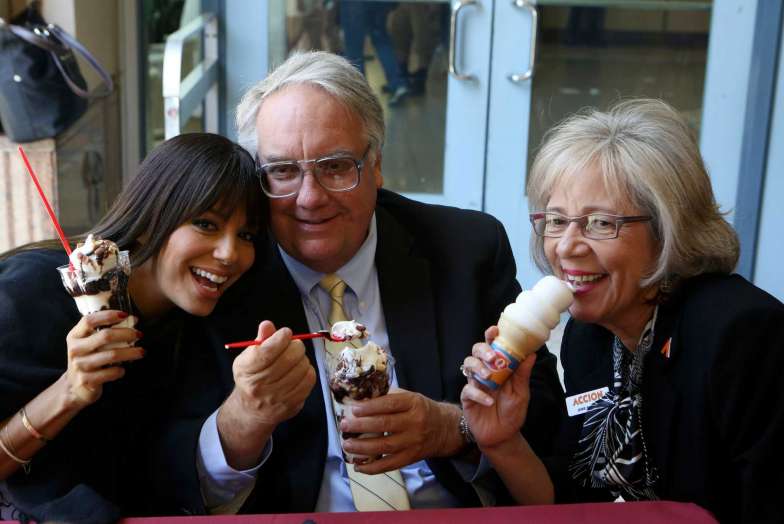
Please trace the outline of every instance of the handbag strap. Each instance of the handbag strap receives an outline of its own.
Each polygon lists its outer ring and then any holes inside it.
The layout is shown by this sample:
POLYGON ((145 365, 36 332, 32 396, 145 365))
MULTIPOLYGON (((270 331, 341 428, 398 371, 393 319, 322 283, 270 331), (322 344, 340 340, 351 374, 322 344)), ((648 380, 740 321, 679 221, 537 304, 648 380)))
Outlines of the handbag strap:
POLYGON ((72 91, 83 98, 99 98, 107 96, 113 91, 113 82, 111 76, 98 60, 92 55, 88 49, 84 46, 74 37, 54 24, 48 24, 49 31, 56 36, 58 40, 81 55, 99 76, 103 83, 103 88, 91 95, 90 93, 82 89, 74 83, 62 65, 58 57, 54 56, 56 64, 72 91))
POLYGON ((40 36, 41 31, 38 27, 35 32, 25 27, 7 23, 4 19, 0 18, 0 27, 8 30, 16 36, 35 46, 48 51, 62 52, 67 51, 67 48, 54 40, 40 36))
POLYGON ((109 73, 87 49, 77 40, 59 27, 53 24, 49 24, 44 28, 40 26, 36 27, 32 31, 24 27, 7 23, 0 17, 0 27, 8 29, 11 33, 25 41, 50 53, 56 66, 71 90, 80 97, 90 99, 108 96, 113 90, 113 82, 109 73), (92 95, 74 81, 63 65, 60 56, 72 49, 80 54, 101 78, 104 87, 92 95))

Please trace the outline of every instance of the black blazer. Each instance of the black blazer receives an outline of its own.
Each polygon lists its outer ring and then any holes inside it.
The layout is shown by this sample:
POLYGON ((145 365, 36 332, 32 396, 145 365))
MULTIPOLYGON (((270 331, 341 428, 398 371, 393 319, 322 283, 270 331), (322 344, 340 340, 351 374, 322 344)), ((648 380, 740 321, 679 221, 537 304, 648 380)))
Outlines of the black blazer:
MULTIPOLYGON (((124 514, 134 513, 148 491, 146 474, 139 468, 140 458, 147 456, 147 448, 142 444, 146 428, 159 426, 155 419, 163 413, 159 405, 167 399, 169 385, 174 382, 177 339, 182 332, 195 333, 198 325, 180 330, 186 316, 177 310, 155 324, 142 321, 138 327, 146 336, 139 342, 146 350, 146 358, 126 365, 126 375, 120 380, 105 385, 100 400, 84 409, 50 442, 33 457, 29 475, 20 470, 0 484, 5 497, 25 514, 40 521, 97 523, 114 521, 124 514)), ((57 380, 67 369, 67 334, 81 318, 73 300, 64 289, 56 267, 67 263, 67 258, 61 250, 37 249, 23 252, 0 262, 0 421, 16 414, 20 408, 57 380)))
MULTIPOLYGON (((784 366, 784 305, 737 275, 704 275, 685 282, 679 292, 660 308, 653 347, 645 359, 643 374, 643 431, 659 476, 656 492, 662 499, 694 502, 708 509, 724 522, 784 522, 784 508, 779 495, 784 485, 784 459, 780 449, 784 442, 784 390, 779 375, 784 366), (670 357, 660 351, 670 338, 670 357)), ((612 335, 601 327, 571 320, 566 327, 561 348, 567 396, 610 385, 612 380, 612 335)), ((560 500, 595 500, 609 497, 605 490, 577 489, 564 470, 573 456, 583 416, 567 419, 561 434, 561 458, 548 462, 560 500)))
MULTIPOLYGON (((501 310, 521 291, 515 279, 516 270, 508 240, 500 222, 484 213, 418 203, 381 189, 376 210, 378 233, 376 260, 382 303, 400 386, 435 399, 457 403, 465 380, 457 368, 487 327, 496 323, 501 310)), ((186 393, 179 403, 180 414, 189 413, 193 418, 177 426, 161 456, 168 461, 171 476, 162 485, 173 497, 164 505, 193 513, 203 511, 193 460, 200 428, 206 416, 215 410, 232 389, 231 359, 237 354, 224 351, 222 344, 231 340, 242 340, 253 336, 261 319, 269 319, 298 333, 309 330, 299 292, 283 264, 273 241, 252 271, 237 284, 233 297, 226 297, 211 321, 214 351, 188 375, 196 380, 183 385, 186 393), (172 461, 172 450, 183 451, 172 461), (170 486, 182 487, 173 494, 170 486)), ((316 384, 299 415, 277 427, 271 459, 260 470, 256 487, 242 511, 246 512, 308 512, 314 509, 319 492, 327 450, 327 415, 320 386, 316 384)), ((536 449, 546 450, 560 417, 562 391, 556 374, 555 357, 542 347, 532 377, 533 399, 529 412, 528 439, 536 449)), ((472 487, 461 479, 448 459, 435 459, 428 462, 438 480, 466 506, 480 505, 472 487)), ((316 366, 313 351, 306 352, 316 366)))

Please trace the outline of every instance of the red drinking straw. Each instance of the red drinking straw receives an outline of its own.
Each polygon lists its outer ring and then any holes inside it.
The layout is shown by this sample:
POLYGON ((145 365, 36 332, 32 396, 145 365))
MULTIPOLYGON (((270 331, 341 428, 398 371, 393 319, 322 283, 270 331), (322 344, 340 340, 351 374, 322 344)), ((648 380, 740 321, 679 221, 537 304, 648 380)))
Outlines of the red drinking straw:
MULTIPOLYGON (((35 173, 22 146, 18 146, 18 150, 25 164, 26 168, 34 183, 56 230, 63 246, 70 259, 71 249, 68 241, 47 199, 35 173)), ((73 267, 71 263, 68 264, 73 267)))

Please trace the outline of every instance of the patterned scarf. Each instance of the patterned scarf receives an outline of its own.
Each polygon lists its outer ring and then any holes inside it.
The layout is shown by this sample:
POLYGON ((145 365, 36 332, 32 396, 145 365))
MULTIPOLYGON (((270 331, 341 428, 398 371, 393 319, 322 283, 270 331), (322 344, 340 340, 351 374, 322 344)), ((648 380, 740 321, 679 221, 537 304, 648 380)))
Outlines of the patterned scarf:
POLYGON ((648 453, 642 427, 642 407, 643 401, 640 390, 644 359, 653 343, 655 321, 658 311, 658 306, 644 330, 635 352, 628 351, 616 336, 613 342, 613 359, 614 383, 609 393, 589 407, 586 413, 577 452, 570 467, 572 476, 582 487, 608 488, 614 497, 622 496, 624 500, 658 500, 654 488, 658 475, 648 453))

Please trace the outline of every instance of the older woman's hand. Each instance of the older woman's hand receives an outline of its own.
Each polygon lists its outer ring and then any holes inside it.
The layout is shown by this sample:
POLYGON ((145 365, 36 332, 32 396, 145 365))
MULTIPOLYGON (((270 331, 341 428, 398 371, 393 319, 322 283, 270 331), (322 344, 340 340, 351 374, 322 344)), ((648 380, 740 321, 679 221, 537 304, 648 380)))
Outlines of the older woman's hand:
POLYGON ((125 375, 125 369, 118 365, 123 362, 141 359, 144 355, 144 350, 140 347, 121 347, 105 348, 108 344, 119 343, 134 344, 141 336, 141 332, 131 328, 98 329, 111 326, 127 318, 127 313, 113 310, 103 310, 83 317, 68 334, 66 338, 68 350, 68 364, 65 376, 67 406, 74 409, 80 409, 97 401, 101 397, 103 384, 117 380, 125 375))
MULTIPOLYGON (((489 391, 473 378, 469 378, 468 383, 462 390, 461 401, 466 420, 480 449, 488 449, 502 444, 518 435, 526 417, 530 395, 529 380, 536 357, 535 353, 522 361, 511 377, 497 390, 489 391)), ((489 344, 498 334, 498 328, 494 326, 485 331, 486 343, 476 343, 472 349, 472 355, 464 359, 464 369, 481 378, 486 378, 491 374, 486 364, 493 362, 494 353, 489 344)))

